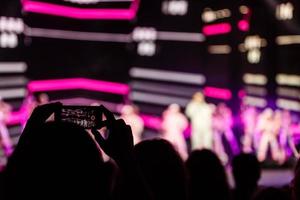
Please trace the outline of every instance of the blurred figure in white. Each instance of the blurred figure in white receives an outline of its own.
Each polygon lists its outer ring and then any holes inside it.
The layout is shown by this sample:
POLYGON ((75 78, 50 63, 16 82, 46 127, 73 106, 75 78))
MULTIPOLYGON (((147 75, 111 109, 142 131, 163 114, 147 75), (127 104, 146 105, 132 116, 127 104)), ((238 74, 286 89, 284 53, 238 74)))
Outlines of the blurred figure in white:
POLYGON ((287 153, 285 155, 285 157, 287 157, 289 152, 285 152, 286 147, 292 153, 294 157, 299 158, 299 154, 296 148, 296 146, 293 139, 292 120, 292 117, 290 111, 286 110, 285 109, 282 113, 282 125, 280 137, 280 146, 283 151, 283 152, 287 153))
POLYGON ((262 162, 263 161, 265 161, 267 154, 268 149, 270 144, 271 155, 273 160, 276 161, 281 162, 281 153, 279 148, 279 144, 277 139, 278 133, 278 127, 279 113, 275 118, 275 115, 272 109, 268 108, 267 107, 260 115, 258 121, 257 130, 260 134, 261 135, 259 144, 258 149, 258 160, 262 162))
POLYGON ((191 140, 192 150, 205 148, 206 149, 212 149, 213 147, 213 138, 212 121, 214 109, 214 107, 206 102, 204 96, 201 92, 196 92, 198 93, 195 93, 192 99, 187 106, 185 112, 187 116, 191 119, 192 129, 191 136, 191 140))
POLYGON ((182 114, 180 110, 180 106, 177 104, 172 104, 163 112, 162 121, 162 137, 172 143, 175 148, 179 153, 184 161, 185 160, 186 160, 188 156, 186 142, 184 136, 184 131, 187 129, 188 125, 188 121, 186 117, 182 114))
POLYGON ((144 130, 144 124, 143 120, 139 115, 138 109, 136 106, 130 105, 124 105, 121 111, 121 117, 125 122, 127 124, 131 126, 134 141, 134 145, 135 144, 139 143, 142 139, 142 134, 144 130))
POLYGON ((255 128, 257 124, 257 119, 258 115, 257 111, 255 107, 249 106, 250 107, 246 107, 242 112, 242 114, 241 116, 244 128, 244 135, 242 139, 243 151, 245 153, 251 153, 252 151, 252 147, 255 147, 254 140, 255 128))
POLYGON ((213 120, 214 140, 214 148, 215 152, 219 157, 224 164, 227 164, 228 160, 228 157, 225 151, 225 149, 222 140, 222 139, 223 134, 230 145, 233 154, 238 154, 239 152, 238 144, 236 139, 232 130, 233 122, 232 112, 231 112, 230 108, 223 103, 219 103, 216 109, 213 116, 213 120))
POLYGON ((2 97, 0 97, 0 134, 1 144, 3 148, 6 155, 7 156, 8 156, 12 153, 13 147, 11 139, 6 125, 10 116, 12 108, 11 107, 11 106, 3 101, 2 97))

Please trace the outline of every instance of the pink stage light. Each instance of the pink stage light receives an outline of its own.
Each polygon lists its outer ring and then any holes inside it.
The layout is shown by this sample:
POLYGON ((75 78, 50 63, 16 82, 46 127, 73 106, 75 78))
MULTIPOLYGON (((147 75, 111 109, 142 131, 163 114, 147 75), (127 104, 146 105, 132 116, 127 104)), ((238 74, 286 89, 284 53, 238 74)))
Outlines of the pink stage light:
POLYGON ((21 124, 24 120, 26 116, 25 113, 25 112, 22 108, 18 111, 12 112, 9 117, 8 119, 8 123, 6 124, 11 125, 16 125, 21 124))
POLYGON ((145 126, 152 129, 159 130, 161 129, 161 125, 162 121, 160 117, 153 116, 147 115, 141 115, 142 119, 143 119, 144 123, 145 126))
POLYGON ((47 91, 66 90, 71 90, 78 89, 96 91, 115 94, 126 95, 129 93, 129 86, 125 84, 108 82, 105 81, 93 80, 82 78, 72 78, 68 79, 63 79, 45 80, 31 81, 28 85, 28 90, 31 92, 43 92, 47 91))
POLYGON ((98 19, 107 20, 131 20, 135 18, 139 5, 139 0, 134 0, 131 5, 129 9, 90 9, 78 8, 60 5, 50 3, 40 2, 28 0, 23 0, 23 11, 27 12, 43 14, 71 18, 87 20, 94 20, 98 19))
MULTIPOLYGON (((149 115, 141 115, 142 118, 144 122, 145 127, 156 130, 156 131, 160 131, 161 129, 162 119, 160 117, 149 115)), ((189 138, 191 134, 191 125, 189 125, 187 129, 183 132, 185 138, 189 138)))
POLYGON ((232 98, 232 94, 230 90, 228 89, 219 88, 213 87, 205 87, 203 91, 205 96, 218 99, 230 100, 232 98))
POLYGON ((209 36, 214 35, 218 35, 230 33, 232 29, 231 25, 228 23, 218 23, 220 24, 205 25, 202 30, 204 35, 209 36))
POLYGON ((249 22, 246 20, 240 20, 238 23, 238 28, 242 31, 246 32, 249 31, 250 27, 249 22))
POLYGON ((238 93, 239 98, 242 99, 246 96, 246 91, 244 90, 240 90, 238 93))

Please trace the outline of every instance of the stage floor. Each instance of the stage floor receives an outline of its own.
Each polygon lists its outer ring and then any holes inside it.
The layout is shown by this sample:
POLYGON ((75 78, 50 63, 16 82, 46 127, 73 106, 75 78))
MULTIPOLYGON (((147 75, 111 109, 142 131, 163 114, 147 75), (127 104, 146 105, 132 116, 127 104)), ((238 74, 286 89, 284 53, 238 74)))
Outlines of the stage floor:
MULTIPOLYGON (((280 187, 289 184, 293 178, 293 170, 291 169, 264 169, 263 168, 262 173, 259 183, 260 186, 269 186, 280 187)), ((233 187, 234 187, 234 183, 232 175, 230 171, 231 170, 227 170, 227 173, 230 185, 233 187)))

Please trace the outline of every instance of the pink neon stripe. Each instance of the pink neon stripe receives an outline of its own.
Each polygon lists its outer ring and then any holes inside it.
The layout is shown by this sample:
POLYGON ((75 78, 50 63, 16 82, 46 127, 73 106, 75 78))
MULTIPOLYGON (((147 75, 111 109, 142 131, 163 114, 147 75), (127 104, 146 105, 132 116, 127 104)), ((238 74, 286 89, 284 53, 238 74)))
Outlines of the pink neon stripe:
POLYGON ((71 90, 78 89, 96 91, 115 94, 126 95, 129 93, 129 89, 128 85, 119 83, 115 83, 103 81, 86 79, 82 78, 72 78, 68 79, 45 80, 33 81, 29 82, 28 86, 28 90, 31 92, 53 91, 60 90, 71 90))
POLYGON ((226 34, 232 31, 230 30, 232 29, 230 24, 228 23, 220 23, 218 24, 207 25, 203 27, 203 31, 204 35, 208 36, 215 35, 226 34))
POLYGON ((157 130, 160 130, 161 129, 161 125, 162 121, 160 117, 153 116, 147 115, 141 115, 142 118, 146 127, 157 130))
POLYGON ((232 98, 232 94, 230 90, 228 89, 219 88, 213 87, 205 87, 203 91, 205 96, 219 99, 230 100, 232 98))
POLYGON ((8 120, 8 125, 17 125, 23 122, 25 118, 25 113, 23 109, 22 108, 18 111, 12 112, 8 120))
POLYGON ((39 2, 28 0, 24 0, 23 3, 23 9, 25 12, 29 12, 42 14, 58 16, 79 19, 83 19, 90 20, 95 19, 118 20, 131 20, 135 18, 139 5, 139 0, 135 0, 131 5, 132 6, 128 9, 87 9, 77 8, 59 5, 51 4, 52 3, 39 2))
POLYGON ((250 27, 249 22, 246 20, 240 20, 238 23, 238 28, 242 31, 246 32, 249 31, 250 27))

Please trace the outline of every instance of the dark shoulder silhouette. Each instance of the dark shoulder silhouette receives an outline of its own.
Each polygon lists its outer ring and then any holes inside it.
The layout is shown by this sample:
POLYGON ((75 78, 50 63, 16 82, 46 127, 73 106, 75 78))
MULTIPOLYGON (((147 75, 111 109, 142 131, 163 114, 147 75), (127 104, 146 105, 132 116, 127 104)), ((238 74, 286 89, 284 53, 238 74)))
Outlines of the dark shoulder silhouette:
POLYGON ((183 200, 187 198, 186 191, 186 177, 185 173, 184 164, 181 158, 177 152, 170 143, 165 140, 159 139, 155 139, 141 142, 134 147, 134 154, 145 178, 151 189, 153 193, 154 199, 159 200, 164 200, 168 199, 177 200, 183 200))
POLYGON ((189 173, 189 199, 192 200, 228 200, 230 197, 229 187, 226 175, 225 170, 221 162, 218 158, 212 151, 203 149, 205 150, 199 150, 193 151, 186 162, 187 169, 189 173))

